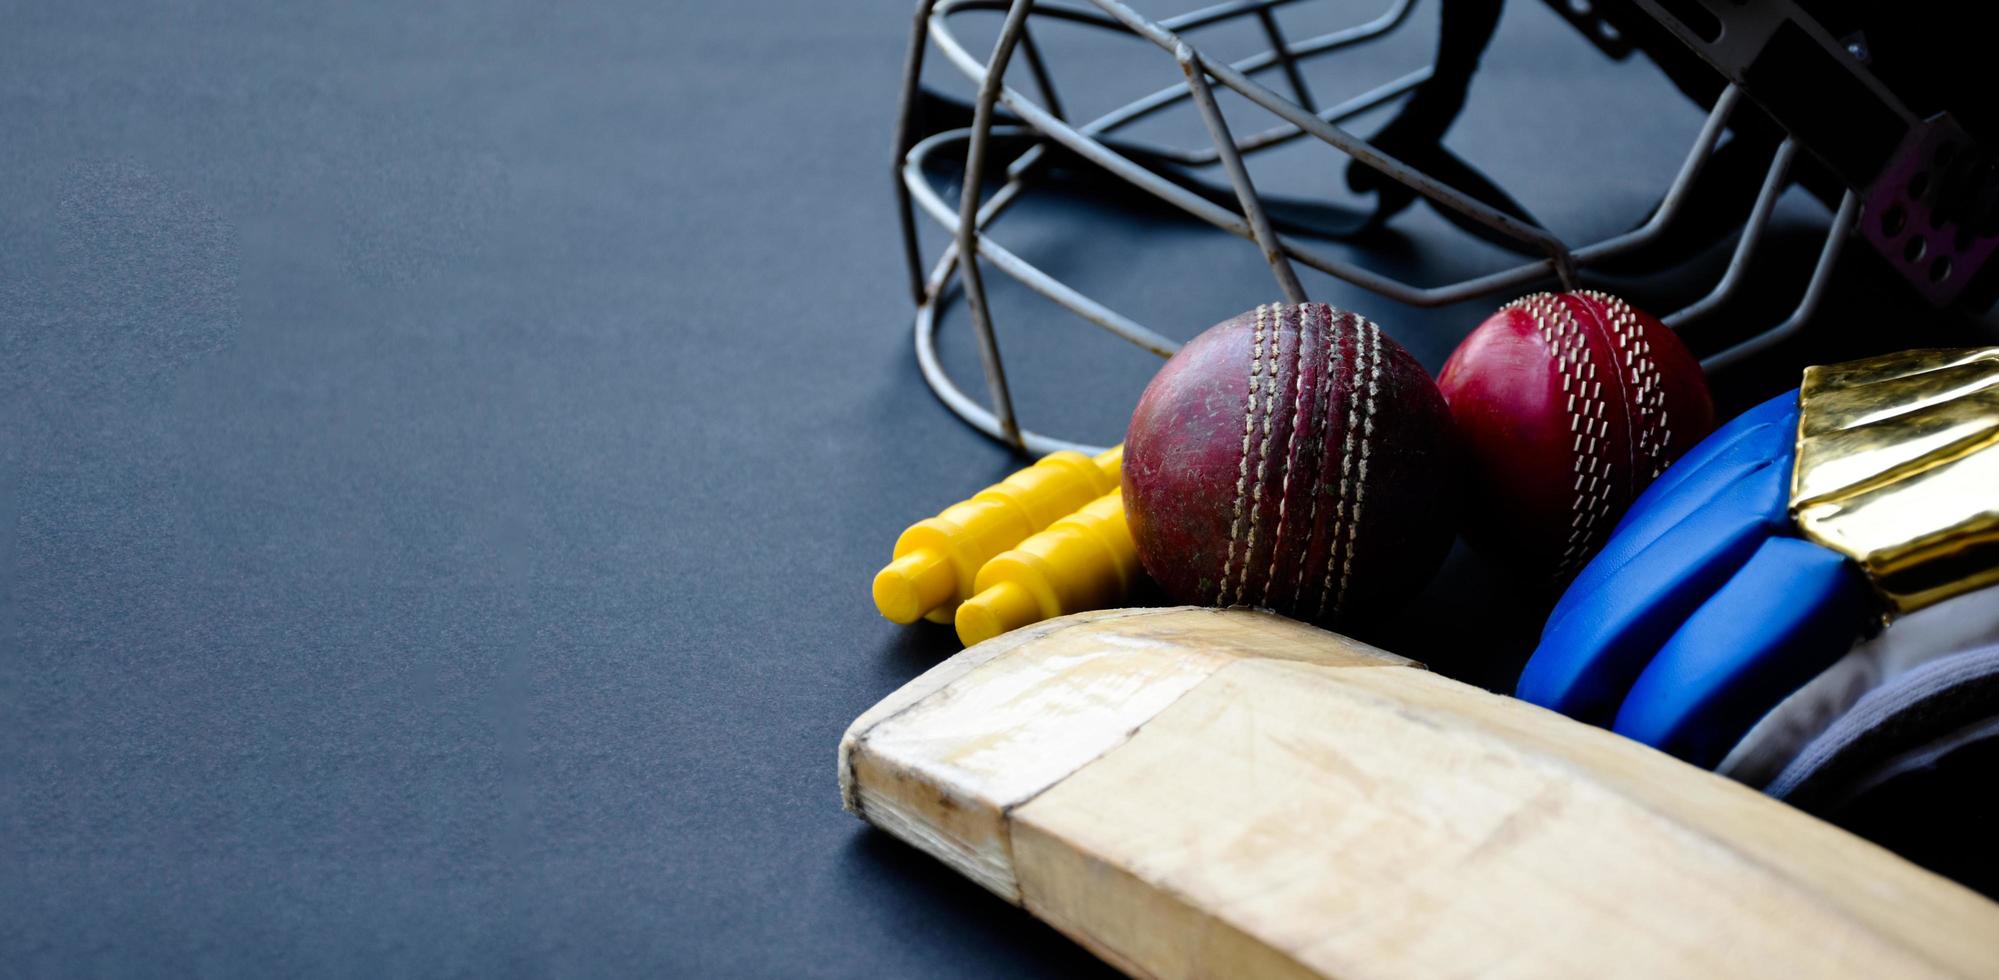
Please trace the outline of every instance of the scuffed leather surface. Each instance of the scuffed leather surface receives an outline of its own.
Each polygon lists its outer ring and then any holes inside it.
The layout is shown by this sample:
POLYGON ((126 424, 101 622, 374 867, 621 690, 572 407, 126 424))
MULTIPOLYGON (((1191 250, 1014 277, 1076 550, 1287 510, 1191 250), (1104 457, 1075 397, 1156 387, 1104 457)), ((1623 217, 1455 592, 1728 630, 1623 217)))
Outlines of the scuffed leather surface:
POLYGON ((1308 317, 1288 303, 1266 328, 1261 369, 1256 368, 1257 320, 1252 310, 1201 333, 1161 370, 1141 397, 1126 439, 1126 509, 1143 564, 1171 595, 1188 603, 1257 605, 1325 624, 1371 618, 1398 606, 1426 582, 1456 534, 1455 446, 1445 406, 1428 374, 1387 332, 1317 303, 1308 317), (1261 379, 1254 404, 1249 402, 1252 373, 1261 379))
MULTIPOLYGON (((1639 342, 1619 343, 1613 336, 1602 302, 1572 292, 1556 296, 1573 317, 1583 342, 1577 358, 1547 344, 1526 308, 1501 309, 1472 332, 1448 360, 1437 378, 1465 442, 1474 487, 1464 534, 1477 546, 1539 576, 1572 574, 1599 548, 1625 509, 1654 477, 1653 463, 1638 443, 1639 413, 1632 410, 1640 389, 1632 383, 1629 356, 1639 342), (1591 511, 1587 540, 1574 549, 1569 547, 1579 508, 1591 511), (1589 438, 1589 425, 1599 426, 1601 438, 1589 438)), ((1714 409, 1698 364, 1673 332, 1635 306, 1639 340, 1656 366, 1668 433, 1664 463, 1677 459, 1714 428, 1714 409)))

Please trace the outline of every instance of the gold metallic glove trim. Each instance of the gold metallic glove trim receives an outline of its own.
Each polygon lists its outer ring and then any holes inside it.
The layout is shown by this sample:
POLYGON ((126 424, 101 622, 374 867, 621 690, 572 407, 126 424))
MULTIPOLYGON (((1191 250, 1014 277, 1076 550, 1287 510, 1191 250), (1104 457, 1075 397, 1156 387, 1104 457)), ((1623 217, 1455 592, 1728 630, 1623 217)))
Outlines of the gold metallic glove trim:
POLYGON ((1800 412, 1790 510, 1805 537, 1857 561, 1893 613, 1912 611, 1999 581, 1999 347, 1951 350, 1917 350, 1806 370, 1800 392, 1800 412))

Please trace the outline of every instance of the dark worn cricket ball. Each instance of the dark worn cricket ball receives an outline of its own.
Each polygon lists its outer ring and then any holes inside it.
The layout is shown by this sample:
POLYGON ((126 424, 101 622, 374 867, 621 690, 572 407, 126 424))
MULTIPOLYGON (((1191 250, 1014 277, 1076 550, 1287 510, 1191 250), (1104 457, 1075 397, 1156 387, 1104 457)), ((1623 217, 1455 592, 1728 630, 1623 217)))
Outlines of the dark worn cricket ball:
POLYGON ((1122 495, 1143 567, 1179 602, 1257 606, 1325 625, 1361 621, 1408 598, 1429 579, 1455 536, 1455 445, 1447 408, 1435 384, 1411 355, 1368 319, 1321 303, 1264 305, 1208 329, 1171 358, 1144 390, 1127 432, 1122 495))
POLYGON ((1457 425, 1473 487, 1464 529, 1470 543, 1527 573, 1562 580, 1575 572, 1596 552, 1632 500, 1671 463, 1715 428, 1714 410, 1700 365, 1670 328, 1615 296, 1593 291, 1535 294, 1507 304, 1467 336, 1444 366, 1438 380, 1457 425))

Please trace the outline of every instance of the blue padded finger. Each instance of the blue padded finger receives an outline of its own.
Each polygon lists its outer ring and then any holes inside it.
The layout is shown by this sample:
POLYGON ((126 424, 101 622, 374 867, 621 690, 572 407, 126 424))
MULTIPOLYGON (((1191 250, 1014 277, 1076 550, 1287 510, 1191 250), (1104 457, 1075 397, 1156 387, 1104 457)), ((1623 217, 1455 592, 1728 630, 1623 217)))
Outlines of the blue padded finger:
POLYGON ((1616 718, 1613 730, 1710 769, 1770 708, 1849 650, 1873 611, 1864 577, 1843 556, 1808 541, 1774 537, 1763 544, 1752 558, 1665 643, 1632 686, 1616 718))
POLYGON ((1549 629, 1523 671, 1515 693, 1518 697, 1594 724, 1610 725, 1629 687, 1674 630, 1740 568, 1767 538, 1788 529, 1789 466, 1769 461, 1742 475, 1715 495, 1710 505, 1685 517, 1612 574, 1549 629))
POLYGON ((1619 568, 1691 513, 1709 504, 1718 493, 1763 463, 1793 454, 1796 430, 1796 392, 1792 390, 1755 407, 1713 433, 1639 495, 1613 530, 1602 550, 1584 567, 1551 611, 1543 630, 1544 638, 1577 603, 1603 585, 1619 568))
POLYGON ((1615 529, 1620 530, 1650 501, 1673 495, 1680 484, 1700 471, 1715 459, 1735 448, 1742 440, 1762 433, 1766 436, 1773 427, 1781 431, 1781 441, 1761 444, 1779 446, 1787 455, 1794 446, 1798 408, 1798 389, 1792 389, 1769 399, 1735 417, 1710 434, 1669 467, 1638 497, 1615 529))

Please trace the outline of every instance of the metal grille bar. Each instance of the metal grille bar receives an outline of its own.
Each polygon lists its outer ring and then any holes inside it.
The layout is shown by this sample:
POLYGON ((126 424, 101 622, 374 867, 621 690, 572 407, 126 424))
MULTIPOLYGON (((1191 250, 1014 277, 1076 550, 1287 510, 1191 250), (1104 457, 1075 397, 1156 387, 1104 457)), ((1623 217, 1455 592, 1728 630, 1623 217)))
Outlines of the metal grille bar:
MULTIPOLYGON (((1178 348, 1171 340, 1049 275, 992 240, 986 229, 1029 188, 1052 143, 1195 218, 1259 245, 1285 298, 1301 302, 1306 293, 1293 268, 1294 262, 1417 308, 1443 306, 1551 280, 1572 288, 1577 272, 1658 240, 1692 201, 1694 186, 1742 97, 1735 86, 1726 87, 1707 115, 1673 181, 1644 225, 1574 248, 1546 229, 1517 219, 1430 177, 1340 127, 1343 121, 1404 96, 1431 77, 1435 66, 1424 66, 1332 106, 1317 108, 1300 64, 1385 35, 1408 22, 1415 0, 1397 0, 1365 23, 1287 44, 1275 11, 1297 0, 1232 0, 1153 22, 1118 0, 1088 0, 1089 7, 1052 0, 922 0, 918 3, 897 130, 897 193, 912 291, 917 300, 915 339, 920 369, 945 405, 974 427, 1029 453, 1087 447, 1022 429, 1015 418, 981 274, 982 262, 1115 335, 1162 357, 1178 348), (1546 257, 1454 282, 1429 285, 1412 284, 1325 253, 1274 230, 1244 158, 1306 135, 1382 172, 1434 203, 1546 257), (1028 30, 1038 17, 1142 37, 1175 56, 1186 84, 1159 89, 1081 125, 1066 119, 1050 72, 1028 30), (925 53, 933 46, 978 89, 972 126, 915 140, 912 127, 925 53), (954 279, 965 295, 987 380, 990 410, 965 394, 943 370, 936 355, 934 330, 954 279), (1192 150, 1124 142, 1115 131, 1183 100, 1193 101, 1213 145, 1192 150), (1212 60, 1182 34, 1242 17, 1254 18, 1272 47, 1232 63, 1212 60), (1221 165, 1241 210, 1226 208, 1135 162, 1140 155, 1191 167, 1221 165), (1214 84, 1235 92, 1279 119, 1279 125, 1237 139, 1214 102, 1214 84), (966 155, 962 197, 954 208, 923 178, 925 162, 939 149, 963 144, 966 155), (951 18, 970 11, 1001 11, 1006 15, 991 56, 981 61, 952 32, 951 18), (1006 165, 1004 185, 981 201, 994 137, 1035 142, 1006 165), (953 236, 936 265, 924 272, 914 223, 920 209, 953 236), (1017 49, 1027 63, 1039 100, 1004 83, 1005 70, 1017 49), (1258 83, 1250 76, 1276 67, 1286 77, 1290 97, 1258 83), (995 125, 1002 106, 1023 125, 995 125)), ((1669 325, 1692 321, 1712 312, 1738 289, 1777 199, 1788 185, 1797 147, 1787 140, 1776 152, 1726 273, 1705 297, 1665 318, 1669 325)), ((1709 367, 1722 367, 1795 333, 1815 307, 1858 207, 1847 195, 1800 305, 1783 323, 1708 360, 1709 367)))

